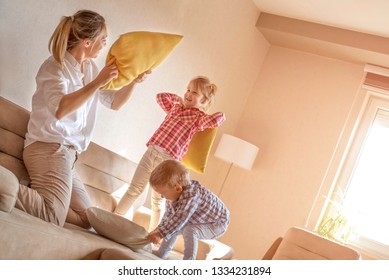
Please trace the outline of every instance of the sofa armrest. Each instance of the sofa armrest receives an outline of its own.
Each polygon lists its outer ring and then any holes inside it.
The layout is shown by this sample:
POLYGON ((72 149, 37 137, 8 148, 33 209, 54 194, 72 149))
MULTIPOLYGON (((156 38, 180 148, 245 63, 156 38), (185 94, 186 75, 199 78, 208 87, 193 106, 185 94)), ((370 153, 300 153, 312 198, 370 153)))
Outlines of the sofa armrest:
POLYGON ((263 257, 264 260, 340 260, 357 260, 361 259, 360 253, 352 248, 332 240, 326 238, 314 232, 304 228, 295 226, 288 229, 282 238, 277 239, 263 257))
POLYGON ((280 237, 276 239, 271 246, 266 252, 264 256, 263 255, 262 260, 272 260, 273 257, 277 250, 283 239, 284 238, 280 237))
POLYGON ((9 213, 14 207, 16 203, 18 193, 19 189, 19 182, 16 176, 10 171, 2 166, 0 166, 0 210, 9 213))

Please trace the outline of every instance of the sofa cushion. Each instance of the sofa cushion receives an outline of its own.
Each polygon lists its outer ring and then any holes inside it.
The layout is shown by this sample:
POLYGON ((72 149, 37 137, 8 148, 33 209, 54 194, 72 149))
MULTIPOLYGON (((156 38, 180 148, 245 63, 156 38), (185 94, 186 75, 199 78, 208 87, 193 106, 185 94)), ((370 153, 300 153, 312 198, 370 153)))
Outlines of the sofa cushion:
POLYGON ((0 165, 0 179, 1 177, 0 184, 0 210, 9 213, 14 207, 16 202, 19 189, 19 183, 17 178, 16 177, 12 172, 5 168, 0 165))
POLYGON ((25 185, 27 186, 30 180, 29 177, 28 173, 26 169, 23 161, 14 157, 11 156, 5 153, 0 152, 0 165, 13 172, 18 179, 20 183, 25 185))
POLYGON ((24 138, 12 132, 0 127, 0 137, 3 141, 0 141, 0 151, 5 151, 10 155, 18 159, 22 159, 23 157, 24 138))
MULTIPOLYGON (((127 182, 131 182, 134 173, 137 166, 137 164, 120 155, 113 152, 93 142, 92 141, 89 145, 87 150, 81 153, 76 163, 78 170, 85 166, 95 170, 112 176, 116 178, 121 181, 127 182)), ((101 189, 110 193, 118 188, 116 186, 115 189, 101 189)), ((92 176, 95 176, 90 170, 84 172, 91 173, 92 176)), ((90 185, 93 185, 91 181, 90 185)), ((89 184, 88 182, 85 183, 89 184)))
POLYGON ((85 188, 90 197, 91 205, 108 211, 113 212, 116 207, 117 203, 116 199, 110 194, 85 184, 85 188))
POLYGON ((179 35, 154 32, 141 31, 137 32, 129 32, 121 35, 114 43, 110 49, 107 58, 107 62, 114 57, 116 58, 116 64, 120 73, 117 78, 113 80, 103 87, 103 89, 117 89, 130 83, 141 74, 148 70, 151 70, 157 67, 170 53, 181 40, 183 36, 179 35))
MULTIPOLYGON (((131 251, 131 249, 123 245, 108 239, 91 231, 67 223, 62 227, 52 224, 30 215, 16 208, 9 213, 0 211, 0 242, 1 246, 0 253, 0 259, 13 260, 69 260, 82 259, 93 252, 101 251, 105 249, 112 248, 131 251)), ((133 258, 139 260, 150 259, 148 256, 133 252, 133 258)), ((94 259, 98 259, 100 254, 94 254, 94 259)))
POLYGON ((76 163, 76 169, 90 196, 92 205, 106 210, 112 212, 115 208, 117 204, 117 200, 121 197, 120 193, 127 189, 129 184, 136 169, 137 164, 124 157, 109 150, 93 142, 91 142, 86 151, 81 153, 76 163))
POLYGON ((0 109, 1 107, 0 116, 0 127, 12 132, 19 136, 24 138, 27 130, 27 125, 29 120, 30 114, 27 110, 16 104, 0 96, 0 109))
POLYGON ((28 184, 29 180, 29 177, 23 163, 22 157, 24 145, 24 139, 27 129, 27 125, 30 115, 27 110, 0 96, 0 140, 0 164, 14 173, 21 183, 28 184))
POLYGON ((145 249, 151 251, 151 245, 147 239, 148 233, 144 228, 121 216, 99 208, 95 207, 89 207, 86 212, 91 225, 96 231, 98 233, 103 236, 126 246, 134 250, 139 249, 145 249))

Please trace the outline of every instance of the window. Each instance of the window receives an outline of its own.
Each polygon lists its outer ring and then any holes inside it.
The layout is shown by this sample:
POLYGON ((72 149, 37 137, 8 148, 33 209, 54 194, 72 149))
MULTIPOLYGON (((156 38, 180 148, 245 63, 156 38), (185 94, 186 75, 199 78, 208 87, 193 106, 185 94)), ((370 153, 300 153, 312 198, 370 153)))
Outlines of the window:
POLYGON ((339 171, 339 175, 334 183, 334 190, 330 198, 326 213, 318 228, 319 233, 343 242, 347 242, 366 251, 370 251, 385 258, 389 258, 389 93, 368 91, 368 101, 366 106, 363 110, 361 119, 349 144, 349 148, 339 171))

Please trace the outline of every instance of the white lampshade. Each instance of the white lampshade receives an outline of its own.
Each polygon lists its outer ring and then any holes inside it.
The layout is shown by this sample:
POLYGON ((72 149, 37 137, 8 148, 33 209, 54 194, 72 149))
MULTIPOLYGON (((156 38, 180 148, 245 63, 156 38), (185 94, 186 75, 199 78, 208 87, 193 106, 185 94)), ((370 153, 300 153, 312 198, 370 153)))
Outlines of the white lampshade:
POLYGON ((239 166, 245 169, 249 170, 251 169, 257 155, 259 148, 252 144, 241 139, 228 134, 223 134, 218 146, 214 155, 219 158, 228 162, 239 166))

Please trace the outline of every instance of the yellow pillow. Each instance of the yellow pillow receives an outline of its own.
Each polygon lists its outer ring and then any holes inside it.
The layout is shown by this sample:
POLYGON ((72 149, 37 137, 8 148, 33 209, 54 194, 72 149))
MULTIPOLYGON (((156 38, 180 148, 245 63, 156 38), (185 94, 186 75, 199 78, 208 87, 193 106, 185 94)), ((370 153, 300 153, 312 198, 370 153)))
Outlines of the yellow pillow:
POLYGON ((111 47, 106 60, 107 63, 112 57, 116 57, 116 62, 119 72, 118 77, 103 87, 101 89, 116 89, 131 83, 139 75, 148 70, 151 70, 157 67, 169 54, 181 40, 183 36, 179 35, 163 33, 143 31, 131 32, 123 34, 117 39, 111 47))
POLYGON ((213 142, 216 136, 217 128, 208 128, 203 131, 197 132, 193 137, 189 145, 188 151, 183 158, 181 162, 188 168, 198 173, 204 173, 213 142))

